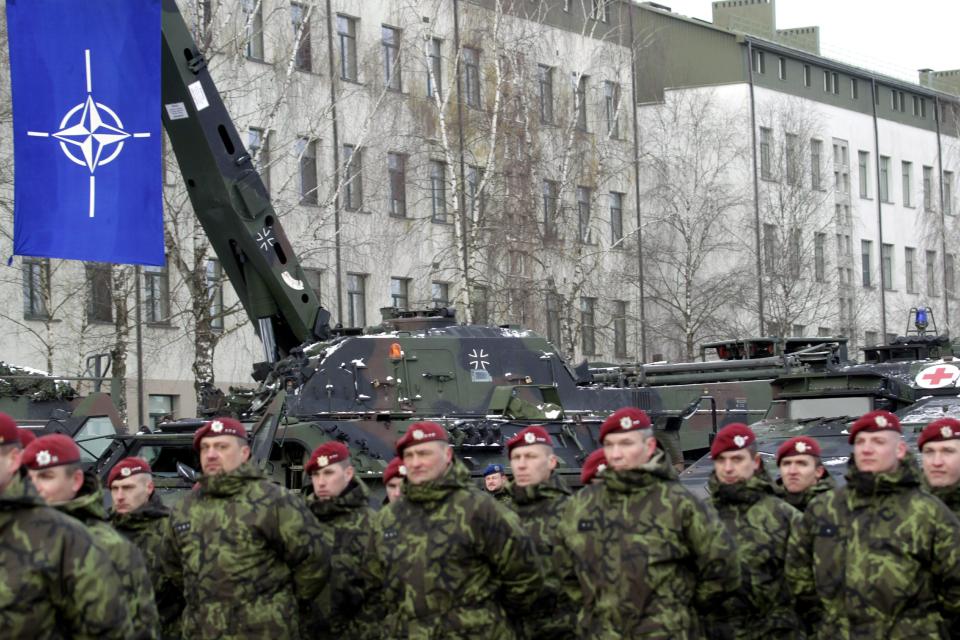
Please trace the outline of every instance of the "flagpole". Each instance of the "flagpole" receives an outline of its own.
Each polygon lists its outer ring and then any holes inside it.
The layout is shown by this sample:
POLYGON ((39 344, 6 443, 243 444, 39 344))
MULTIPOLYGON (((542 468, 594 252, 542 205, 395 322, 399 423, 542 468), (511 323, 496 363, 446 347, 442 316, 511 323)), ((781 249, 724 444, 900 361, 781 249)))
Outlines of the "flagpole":
POLYGON ((144 425, 144 389, 143 366, 142 341, 142 330, 141 275, 142 269, 140 265, 135 266, 135 303, 136 307, 135 316, 136 331, 135 329, 136 345, 137 371, 137 413, 138 419, 137 426, 137 430, 144 425))

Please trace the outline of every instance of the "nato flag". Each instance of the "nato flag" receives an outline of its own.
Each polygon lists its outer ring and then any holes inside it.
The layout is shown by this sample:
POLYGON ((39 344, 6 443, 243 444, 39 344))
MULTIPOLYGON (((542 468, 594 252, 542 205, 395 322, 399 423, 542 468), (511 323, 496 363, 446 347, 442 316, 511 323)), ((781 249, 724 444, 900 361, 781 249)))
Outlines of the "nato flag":
POLYGON ((6 0, 12 91, 15 174, 14 245, 15 254, 106 262, 160 265, 164 263, 161 162, 160 73, 161 20, 160 0, 6 0))

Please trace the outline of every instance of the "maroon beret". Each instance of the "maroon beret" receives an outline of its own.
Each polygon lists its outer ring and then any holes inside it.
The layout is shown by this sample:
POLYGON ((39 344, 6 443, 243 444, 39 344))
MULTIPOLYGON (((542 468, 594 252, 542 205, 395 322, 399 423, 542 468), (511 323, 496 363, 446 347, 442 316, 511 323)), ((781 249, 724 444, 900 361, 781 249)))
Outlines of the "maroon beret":
POLYGON ((25 449, 28 445, 37 439, 37 435, 30 429, 24 428, 18 428, 18 435, 21 447, 25 449))
POLYGON ((62 434, 54 434, 40 437, 33 441, 26 449, 23 454, 23 463, 29 470, 38 470, 80 462, 81 457, 79 447, 70 437, 62 434))
POLYGON ((820 458, 821 454, 821 448, 816 440, 807 436, 798 436, 788 440, 781 444, 776 453, 776 462, 778 465, 783 458, 799 455, 809 455, 820 458))
POLYGON ((854 422, 850 429, 848 441, 852 445, 858 432, 865 431, 872 432, 890 430, 902 433, 898 417, 889 411, 881 410, 876 410, 863 415, 854 422))
POLYGON ((928 442, 956 439, 960 439, 960 420, 949 418, 940 418, 928 424, 922 431, 918 439, 918 449, 922 450, 923 446, 928 442))
POLYGON ((0 413, 0 445, 5 445, 14 444, 21 441, 17 424, 13 418, 4 413, 0 413))
POLYGON ((405 478, 407 470, 401 458, 395 457, 390 461, 385 470, 383 476, 383 482, 385 486, 391 479, 397 477, 405 478))
POLYGON ((117 478, 126 478, 138 474, 148 474, 152 473, 151 467, 145 459, 137 457, 127 457, 118 462, 111 470, 108 475, 107 484, 108 489, 117 478))
POLYGON ((438 423, 430 421, 420 421, 412 424, 405 434, 396 443, 396 452, 398 456, 402 456, 403 450, 408 446, 426 442, 439 441, 448 442, 448 435, 445 429, 438 423))
POLYGON ((552 447, 553 443, 549 434, 543 426, 533 425, 522 430, 509 439, 507 443, 508 454, 516 447, 538 444, 542 444, 552 447))
POLYGON ((722 428, 717 434, 711 446, 710 451, 711 458, 715 459, 721 454, 728 451, 734 451, 746 448, 756 441, 756 437, 754 433, 746 424, 738 423, 732 423, 722 428))
POLYGON ((204 423, 194 434, 193 443, 194 449, 199 451, 201 440, 206 437, 213 437, 230 435, 245 439, 247 438, 247 433, 245 427, 236 419, 229 417, 217 417, 204 423))
POLYGON ((331 441, 322 444, 314 450, 304 471, 309 475, 314 471, 327 467, 332 464, 348 460, 350 455, 348 447, 342 443, 337 441, 331 441))
POLYGON ((607 461, 603 449, 597 449, 590 454, 585 460, 581 470, 581 483, 585 485, 590 483, 593 478, 603 473, 607 467, 607 461))
POLYGON ((612 433, 628 432, 638 430, 643 430, 651 428, 652 424, 647 414, 642 410, 632 407, 624 407, 614 412, 603 421, 600 432, 600 442, 602 444, 606 436, 612 433))

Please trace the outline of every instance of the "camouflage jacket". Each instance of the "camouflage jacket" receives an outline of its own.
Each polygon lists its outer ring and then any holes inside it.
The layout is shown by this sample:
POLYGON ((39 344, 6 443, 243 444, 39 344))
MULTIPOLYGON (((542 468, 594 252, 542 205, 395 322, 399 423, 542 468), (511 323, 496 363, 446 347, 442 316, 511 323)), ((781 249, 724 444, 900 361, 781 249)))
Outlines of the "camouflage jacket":
POLYGON ((542 589, 543 581, 533 544, 523 529, 516 514, 497 502, 491 495, 475 487, 465 466, 456 460, 438 480, 418 485, 404 484, 404 499, 383 507, 374 520, 374 551, 368 563, 372 577, 384 586, 383 598, 387 619, 383 636, 391 639, 444 640, 510 640, 516 636, 509 618, 527 613, 542 589))
POLYGON ((730 550, 734 544, 713 508, 698 501, 678 482, 675 471, 664 453, 658 451, 644 467, 624 472, 605 471, 603 483, 586 486, 567 503, 560 529, 561 539, 571 554, 581 587, 583 603, 578 627, 581 637, 596 640, 632 639, 657 640, 687 640, 702 637, 696 608, 708 607, 740 586, 740 569, 730 550))
POLYGON ((774 487, 763 473, 732 485, 721 484, 715 474, 711 474, 708 484, 712 502, 733 540, 742 577, 741 588, 731 593, 702 618, 708 637, 715 640, 744 640, 768 638, 788 639, 804 637, 784 574, 784 563, 790 530, 799 523, 801 513, 774 495, 774 487))
POLYGON ((952 512, 960 518, 960 483, 945 487, 931 487, 927 486, 928 490, 935 496, 941 500, 952 512))
POLYGON ((505 483, 501 488, 494 492, 488 492, 500 503, 508 507, 512 507, 514 499, 512 493, 512 483, 505 483))
POLYGON ((944 614, 955 617, 960 610, 960 523, 944 504, 922 489, 913 465, 902 463, 896 472, 886 474, 860 473, 851 462, 847 475, 847 485, 819 496, 810 503, 799 526, 791 532, 785 571, 802 613, 823 639, 945 638, 944 614))
POLYGON ((543 593, 534 608, 535 612, 524 617, 520 626, 521 635, 526 638, 542 640, 576 638, 576 621, 580 606, 579 583, 573 569, 572 560, 559 540, 559 526, 567 501, 572 493, 559 475, 553 474, 545 483, 524 487, 513 484, 512 491, 514 508, 520 517, 521 522, 531 537, 536 548, 544 573, 545 584, 543 593))
POLYGON ((782 499, 795 508, 802 512, 805 511, 811 500, 822 493, 832 490, 836 487, 836 482, 829 472, 825 471, 823 476, 814 485, 799 493, 793 493, 786 491, 783 485, 782 478, 777 478, 775 486, 777 493, 782 499))
POLYGON ((329 577, 329 562, 321 528, 302 498, 270 482, 253 463, 247 462, 232 472, 201 477, 195 490, 190 492, 172 510, 164 536, 164 548, 161 557, 165 583, 182 592, 186 603, 181 622, 183 636, 192 640, 209 638, 236 639, 271 638, 276 640, 299 638, 301 614, 307 613, 329 577))
POLYGON ((145 561, 137 547, 118 532, 109 524, 102 491, 97 477, 91 472, 85 472, 83 485, 75 498, 69 502, 56 506, 57 509, 81 521, 88 529, 95 543, 103 549, 110 558, 121 580, 127 594, 128 614, 134 627, 133 638, 157 638, 159 633, 159 618, 152 585, 145 561))
POLYGON ((132 512, 121 514, 115 512, 111 513, 111 522, 115 529, 137 546, 144 558, 155 593, 160 620, 162 638, 179 638, 179 619, 183 606, 182 594, 172 589, 164 588, 160 580, 162 574, 160 559, 162 551, 163 535, 170 513, 157 494, 153 493, 144 505, 132 512))
POLYGON ((330 500, 318 500, 312 493, 307 499, 308 506, 322 526, 326 547, 331 549, 331 577, 320 598, 319 608, 323 617, 318 626, 311 627, 311 635, 335 637, 342 640, 372 638, 378 637, 382 621, 378 607, 378 590, 362 567, 372 543, 371 523, 375 513, 369 505, 369 493, 364 484, 353 479, 339 496, 330 500))
POLYGON ((95 544, 89 532, 74 519, 46 506, 29 481, 17 473, 0 496, 0 610, 0 628, 4 637, 46 639, 125 639, 134 635, 127 611, 127 594, 106 553, 95 544))

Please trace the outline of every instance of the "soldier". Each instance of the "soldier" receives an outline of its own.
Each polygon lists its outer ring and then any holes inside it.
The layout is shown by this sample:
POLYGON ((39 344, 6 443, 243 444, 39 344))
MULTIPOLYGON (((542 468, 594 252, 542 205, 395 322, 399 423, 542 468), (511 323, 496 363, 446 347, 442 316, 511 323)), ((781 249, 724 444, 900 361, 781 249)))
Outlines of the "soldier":
POLYGON ((145 561, 157 601, 157 608, 160 616, 161 636, 165 638, 179 637, 179 614, 183 607, 182 594, 166 589, 160 583, 161 569, 160 556, 162 552, 163 535, 170 513, 155 491, 151 467, 146 460, 136 457, 128 457, 119 461, 109 472, 107 482, 112 497, 113 509, 110 520, 113 526, 139 549, 145 561))
POLYGON ((389 611, 382 637, 430 639, 447 638, 506 640, 516 638, 509 618, 527 614, 544 584, 532 542, 523 529, 517 515, 474 486, 465 465, 454 458, 445 429, 435 422, 415 422, 395 445, 408 470, 403 499, 386 505, 374 519, 374 554, 369 564, 372 576, 383 586, 384 611, 389 611))
POLYGON ((717 640, 743 640, 769 638, 804 638, 783 571, 789 533, 801 517, 799 512, 776 496, 757 449, 755 433, 746 424, 734 423, 724 427, 715 437, 710 452, 715 467, 707 483, 712 502, 732 538, 742 577, 741 588, 727 594, 727 598, 703 617, 708 639, 717 640))
POLYGON ((596 450, 588 455, 582 466, 580 479, 582 485, 601 483, 603 480, 603 473, 607 467, 607 462, 602 448, 596 450))
POLYGON ((809 625, 818 630, 818 638, 945 638, 946 626, 943 616, 954 617, 960 612, 960 523, 944 504, 921 489, 917 473, 907 456, 898 418, 888 411, 873 411, 854 421, 848 437, 854 452, 847 471, 847 485, 824 493, 810 502, 798 527, 791 533, 786 566, 788 580, 809 625))
MULTIPOLYGON (((24 449, 32 442, 37 439, 37 437, 32 430, 24 428, 18 428, 18 435, 21 446, 24 449)), ((6 414, 0 414, 1 416, 6 414)))
POLYGON ((133 638, 156 638, 159 631, 159 619, 152 586, 143 557, 136 547, 110 526, 99 481, 92 472, 84 472, 80 464, 81 458, 79 447, 70 437, 61 434, 39 437, 23 451, 23 464, 28 470, 31 480, 46 503, 64 513, 77 519, 87 527, 94 541, 109 557, 127 592, 127 612, 134 627, 133 638))
POLYGON ((249 461, 250 451, 244 426, 235 419, 225 417, 208 420, 194 435, 194 448, 199 453, 202 475, 195 490, 188 493, 173 509, 164 535, 163 578, 184 594, 186 605, 181 620, 182 636, 193 639, 216 638, 238 639, 255 637, 296 638, 301 637, 301 614, 306 617, 329 576, 329 566, 321 527, 300 497, 269 481, 258 467, 249 461))
POLYGON ((119 577, 105 552, 95 544, 90 534, 79 522, 45 505, 32 484, 20 471, 23 453, 16 424, 9 416, 0 413, 0 547, 3 559, 0 564, 0 628, 6 638, 32 638, 123 639, 133 636, 133 626, 128 618, 127 597, 119 577))
POLYGON ((404 481, 406 474, 406 469, 401 458, 395 457, 390 462, 385 469, 383 477, 386 493, 384 504, 396 501, 401 498, 404 481))
POLYGON ((579 584, 569 556, 559 541, 559 524, 567 499, 573 494, 560 477, 554 473, 558 461, 553 452, 553 442, 548 432, 542 426, 531 426, 519 432, 506 443, 514 478, 512 493, 514 507, 535 545, 544 570, 545 584, 543 596, 532 614, 524 617, 519 625, 524 637, 532 639, 575 639, 576 620, 579 607, 579 584))
POLYGON ((797 436, 786 441, 777 449, 776 462, 780 471, 780 477, 777 481, 776 487, 780 496, 789 504, 802 512, 813 498, 821 493, 833 489, 836 484, 821 462, 821 448, 816 440, 807 436, 797 436))
POLYGON ((664 453, 658 450, 647 414, 631 406, 614 412, 601 425, 600 439, 608 464, 601 483, 586 486, 569 501, 560 527, 563 544, 572 553, 584 600, 577 625, 583 639, 644 638, 690 639, 700 637, 701 629, 695 607, 708 607, 740 584, 739 566, 730 550, 733 542, 712 508, 699 502, 677 482, 676 472, 664 453))
POLYGON ((497 501, 508 506, 512 506, 512 500, 510 486, 502 465, 498 464, 489 464, 484 471, 483 476, 485 489, 492 494, 497 501))
POLYGON ((932 422, 925 427, 918 438, 918 447, 921 453, 922 465, 926 483, 931 492, 948 506, 954 514, 960 516, 960 421, 952 418, 942 418, 932 422))
POLYGON ((379 622, 373 609, 376 586, 360 571, 365 554, 372 544, 371 521, 375 511, 369 506, 369 494, 364 484, 356 479, 348 448, 340 442, 326 442, 314 450, 305 469, 311 480, 313 492, 308 499, 308 506, 323 527, 327 538, 327 546, 333 550, 331 558, 331 581, 323 593, 321 607, 328 613, 324 622, 326 629, 314 627, 309 630, 314 635, 342 638, 377 638, 379 622))

